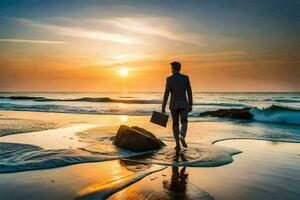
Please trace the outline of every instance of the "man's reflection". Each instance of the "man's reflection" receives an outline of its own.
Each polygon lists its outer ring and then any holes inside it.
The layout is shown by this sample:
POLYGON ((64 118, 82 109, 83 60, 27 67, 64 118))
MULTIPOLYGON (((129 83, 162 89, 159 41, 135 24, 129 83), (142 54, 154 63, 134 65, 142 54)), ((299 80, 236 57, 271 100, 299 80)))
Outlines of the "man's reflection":
POLYGON ((180 193, 185 193, 187 188, 187 183, 188 175, 189 174, 185 173, 186 167, 183 167, 179 172, 179 167, 177 166, 173 166, 172 169, 172 173, 171 182, 167 181, 164 181, 163 184, 164 188, 169 190, 173 192, 180 193))

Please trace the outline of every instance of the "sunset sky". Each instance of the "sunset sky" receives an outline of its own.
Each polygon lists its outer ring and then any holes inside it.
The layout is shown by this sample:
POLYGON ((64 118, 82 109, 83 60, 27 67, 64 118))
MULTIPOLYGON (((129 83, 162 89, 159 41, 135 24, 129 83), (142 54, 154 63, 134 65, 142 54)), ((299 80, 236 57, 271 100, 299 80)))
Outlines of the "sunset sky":
POLYGON ((191 1, 173 0, 159 1, 93 0, 68 0, 64 1, 29 0, 25 1, 7 0, 0 0, 0 91, 121 91, 125 89, 129 91, 163 91, 166 77, 170 75, 169 63, 175 60, 182 63, 183 73, 189 75, 194 91, 242 92, 257 91, 300 91, 300 0, 197 0, 191 1), (128 69, 128 75, 124 76, 120 74, 120 69, 128 69))

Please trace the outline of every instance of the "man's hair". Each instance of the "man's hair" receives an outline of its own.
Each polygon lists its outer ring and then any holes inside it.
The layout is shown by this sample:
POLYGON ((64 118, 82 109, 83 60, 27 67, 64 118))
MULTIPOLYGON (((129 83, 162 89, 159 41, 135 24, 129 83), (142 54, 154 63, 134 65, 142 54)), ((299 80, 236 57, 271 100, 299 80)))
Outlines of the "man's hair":
POLYGON ((180 63, 176 61, 171 63, 170 64, 175 71, 179 72, 181 69, 181 63, 180 63))

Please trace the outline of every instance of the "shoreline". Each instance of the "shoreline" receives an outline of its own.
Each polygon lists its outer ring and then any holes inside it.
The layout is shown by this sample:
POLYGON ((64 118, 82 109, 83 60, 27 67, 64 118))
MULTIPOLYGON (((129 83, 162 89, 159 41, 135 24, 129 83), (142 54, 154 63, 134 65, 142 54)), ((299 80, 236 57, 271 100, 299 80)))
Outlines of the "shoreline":
POLYGON ((215 144, 217 143, 226 141, 231 140, 245 140, 264 141, 275 142, 290 143, 300 143, 300 141, 291 140, 287 140, 277 139, 279 140, 266 138, 265 139, 263 138, 254 138, 248 137, 250 138, 230 138, 220 139, 212 142, 211 144, 215 144))

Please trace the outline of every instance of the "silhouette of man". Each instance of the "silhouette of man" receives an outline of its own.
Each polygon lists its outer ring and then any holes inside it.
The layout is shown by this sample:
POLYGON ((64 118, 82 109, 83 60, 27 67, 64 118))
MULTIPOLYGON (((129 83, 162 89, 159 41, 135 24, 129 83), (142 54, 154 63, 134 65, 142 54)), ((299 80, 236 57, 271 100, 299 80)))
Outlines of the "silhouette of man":
POLYGON ((185 140, 187 130, 188 120, 188 112, 192 111, 193 100, 192 95, 192 91, 189 79, 189 77, 180 73, 181 67, 181 63, 177 62, 170 63, 172 72, 173 75, 167 78, 166 83, 162 106, 162 113, 165 113, 165 109, 168 99, 170 93, 171 93, 171 97, 169 105, 169 109, 170 109, 173 121, 173 134, 176 142, 176 146, 175 148, 177 153, 181 152, 180 151, 180 146, 179 139, 181 142, 183 147, 187 147, 185 140), (179 129, 179 118, 181 123, 181 129, 179 129))
MULTIPOLYGON (((186 169, 186 167, 183 167, 179 172, 179 167, 177 166, 172 166, 172 172, 171 181, 163 181, 163 186, 164 188, 169 190, 178 194, 185 194, 185 193, 187 189, 188 175, 189 174, 185 173, 186 169)), ((176 199, 184 199, 182 198, 173 198, 176 199)), ((179 195, 176 197, 180 197, 179 195)), ((183 197, 185 196, 180 196, 183 197)))

